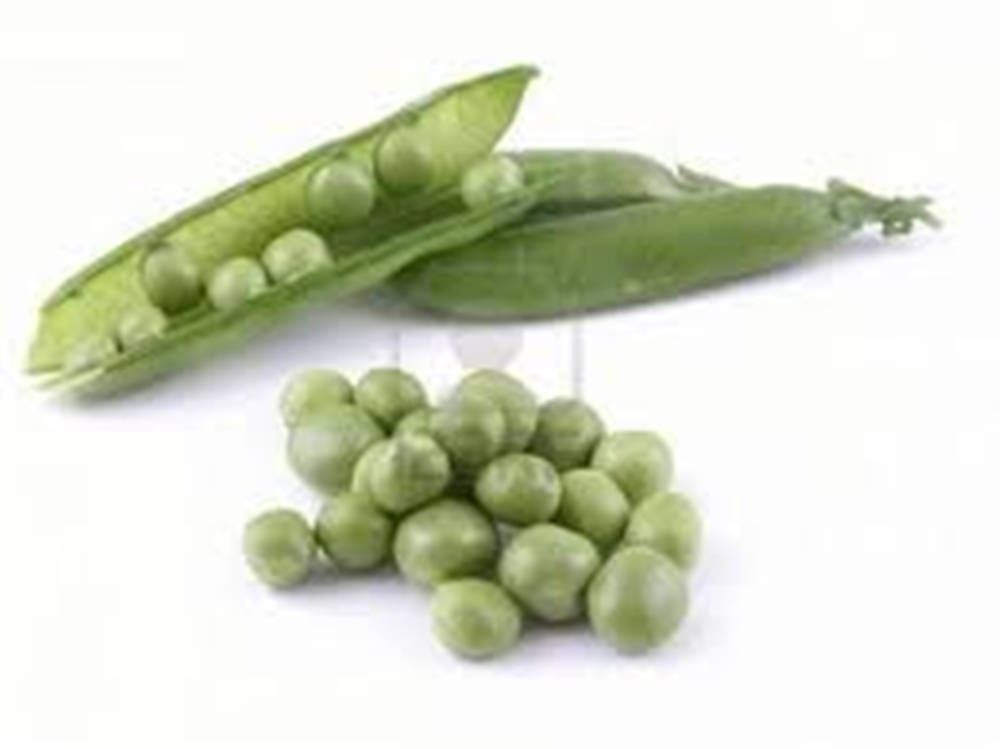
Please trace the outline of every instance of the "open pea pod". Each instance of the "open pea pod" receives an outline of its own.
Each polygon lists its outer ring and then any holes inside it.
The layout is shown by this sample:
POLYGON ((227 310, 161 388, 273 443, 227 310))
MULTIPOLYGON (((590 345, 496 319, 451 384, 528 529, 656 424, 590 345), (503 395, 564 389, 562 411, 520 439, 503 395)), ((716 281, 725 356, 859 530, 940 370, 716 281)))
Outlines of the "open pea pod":
POLYGON ((536 69, 520 65, 443 88, 364 130, 318 147, 182 211, 123 243, 64 282, 43 306, 26 368, 45 385, 103 394, 166 373, 235 340, 241 340, 310 300, 340 296, 374 285, 418 257, 470 242, 520 217, 538 201, 539 189, 531 186, 499 204, 470 212, 462 205, 456 185, 466 168, 490 152, 511 122, 536 69), (230 305, 234 287, 245 297, 230 305), (227 278, 213 282, 228 263, 227 278))

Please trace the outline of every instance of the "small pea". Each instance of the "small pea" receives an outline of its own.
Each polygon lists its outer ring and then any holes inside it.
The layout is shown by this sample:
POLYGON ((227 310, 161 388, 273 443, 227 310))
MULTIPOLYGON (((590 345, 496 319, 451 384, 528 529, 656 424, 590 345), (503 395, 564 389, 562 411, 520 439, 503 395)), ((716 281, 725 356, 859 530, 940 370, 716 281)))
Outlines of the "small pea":
POLYGON ((519 165, 509 157, 496 154, 492 154, 475 163, 466 170, 461 181, 461 192, 464 203, 470 208, 481 208, 492 204, 511 194, 515 193, 524 188, 524 175, 519 165))
POLYGON ((432 434, 447 451, 458 469, 467 473, 479 468, 498 455, 503 445, 505 433, 505 423, 503 413, 492 400, 476 395, 459 393, 449 399, 430 416, 430 429, 432 434))
POLYGON ((570 620, 580 615, 583 605, 583 593, 590 579, 600 564, 600 556, 593 543, 578 533, 550 524, 539 524, 520 531, 511 540, 501 556, 499 567, 499 578, 504 587, 531 613, 544 620, 554 622, 570 620))
POLYGON ((291 587, 303 581, 309 573, 311 562, 315 553, 315 544, 312 530, 301 514, 289 509, 275 509, 256 516, 245 527, 243 537, 243 550, 248 564, 255 575, 266 584, 278 588, 291 587))
POLYGON ((604 433, 604 425, 597 413, 583 401, 570 398, 557 398, 544 403, 539 412, 538 423, 530 447, 531 451, 547 459, 561 471, 586 465, 595 447, 604 433))
POLYGON ((598 444, 591 461, 592 466, 607 473, 621 488, 634 506, 651 494, 666 488, 670 482, 673 470, 671 453, 664 441, 655 433, 643 431, 622 431, 607 435, 598 444))
POLYGON ((116 338, 123 349, 128 350, 136 347, 148 341, 155 340, 164 334, 168 325, 168 320, 162 311, 156 307, 144 306, 130 310, 123 316, 116 327, 116 338))
POLYGON ((434 410, 429 407, 419 408, 411 412, 398 421, 393 432, 394 436, 417 433, 431 435, 431 421, 434 410))
POLYGON ((561 477, 563 490, 557 520, 561 524, 586 536, 601 549, 609 549, 619 540, 629 519, 630 505, 627 498, 615 482, 602 472, 595 469, 575 469, 564 473, 561 477))
POLYGON ((338 404, 312 414, 293 425, 289 432, 287 446, 287 453, 290 464, 300 477, 323 492, 335 493, 348 488, 357 461, 369 446, 383 438, 382 431, 366 412, 356 406, 348 404, 338 404))
POLYGON ((404 518, 397 528, 393 545, 393 555, 398 568, 406 578, 416 583, 429 586, 450 579, 479 574, 488 570, 495 561, 498 549, 496 529, 487 517, 478 509, 467 502, 453 499, 442 499, 418 510, 404 518))
POLYGON ((143 261, 141 272, 143 284, 150 301, 168 315, 178 314, 195 306, 202 299, 203 287, 197 265, 181 250, 168 244, 163 244, 150 251, 143 261))
POLYGON ((355 402, 370 414, 384 427, 391 430, 400 419, 412 412, 427 406, 427 395, 421 383, 412 375, 402 370, 393 368, 380 368, 368 371, 358 382, 354 392, 355 402))
POLYGON ((332 227, 341 227, 357 224, 369 216, 373 209, 376 198, 375 182, 369 170, 364 165, 346 158, 341 158, 321 166, 312 174, 307 189, 307 202, 311 216, 319 223, 332 227))
POLYGON ((293 376, 285 386, 280 399, 280 410, 284 423, 290 427, 297 423, 305 416, 317 410, 338 404, 351 402, 352 396, 352 388, 348 379, 336 371, 321 369, 304 370, 293 376))
POLYGON ((459 656, 472 659, 492 658, 509 650, 515 644, 521 633, 522 617, 519 607, 501 587, 488 581, 469 578, 450 581, 436 587, 431 602, 431 611, 434 633, 444 645, 459 656))
POLYGON ((686 571, 692 568, 698 557, 701 534, 701 523, 697 512, 691 502, 683 495, 671 492, 659 492, 643 500, 633 512, 625 532, 624 542, 628 545, 646 546, 668 557, 681 569, 686 571))
POLYGON ((483 397, 493 401, 503 413, 505 424, 505 436, 502 452, 521 452, 527 447, 535 430, 538 418, 538 406, 536 397, 529 389, 514 377, 498 370, 482 369, 467 375, 459 384, 456 392, 463 395, 468 394, 483 397))
POLYGON ((208 297, 214 307, 220 310, 228 310, 242 305, 266 291, 268 284, 266 273, 260 263, 249 257, 236 257, 226 261, 213 271, 208 281, 208 297))
POLYGON ((262 259, 269 275, 275 283, 289 283, 331 265, 332 261, 326 242, 321 236, 307 229, 293 229, 277 237, 268 244, 263 253, 262 259))
POLYGON ((428 185, 434 179, 435 161, 432 146, 428 138, 412 126, 405 126, 390 132, 382 140, 375 151, 375 169, 378 180, 391 193, 404 193, 416 191, 428 185))
POLYGON ((319 546, 330 560, 345 570, 358 571, 374 568, 386 560, 390 548, 393 525, 391 519, 376 507, 363 495, 347 492, 333 496, 325 501, 315 523, 315 534, 319 546))
POLYGON ((680 569, 666 557, 645 547, 627 547, 615 553, 596 574, 590 585, 587 596, 587 612, 591 625, 599 637, 621 652, 634 653, 647 651, 662 643, 674 633, 687 612, 688 594, 684 576, 680 569))
POLYGON ((69 352, 63 364, 63 370, 68 373, 79 373, 97 367, 117 355, 118 349, 115 341, 111 336, 96 332, 81 339, 69 352))
POLYGON ((561 491, 559 475, 553 466, 540 457, 526 454, 511 454, 497 458, 487 465, 479 475, 475 488, 475 494, 480 504, 498 521, 515 525, 528 525, 545 521, 554 516, 559 506, 561 491))
POLYGON ((386 447, 373 454, 366 466, 367 475, 360 479, 368 489, 372 500, 385 511, 396 514, 401 514, 440 496, 449 483, 451 475, 449 461, 447 455, 432 438, 424 434, 408 434, 394 437, 387 442, 386 447))

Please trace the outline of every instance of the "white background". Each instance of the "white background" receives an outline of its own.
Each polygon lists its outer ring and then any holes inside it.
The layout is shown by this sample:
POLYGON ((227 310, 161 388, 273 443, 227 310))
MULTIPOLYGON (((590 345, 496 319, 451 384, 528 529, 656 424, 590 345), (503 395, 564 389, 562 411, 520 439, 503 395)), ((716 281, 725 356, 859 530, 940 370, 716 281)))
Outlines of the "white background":
MULTIPOLYGON (((974 3, 872 0, 649 3, 317 3, 173 2, 52 2, 6 3, 0 11, 0 469, 0 746, 479 746, 996 746, 1000 551, 1000 372, 997 213, 996 25, 974 3), (660 428, 676 447, 680 486, 696 498, 707 522, 706 556, 694 579, 694 612, 674 642, 650 657, 623 660, 579 629, 532 632, 511 658, 482 666, 455 661, 429 635, 425 595, 392 579, 328 579, 286 596, 271 594, 248 579, 237 546, 247 516, 278 501, 312 512, 317 502, 286 470, 275 400, 283 377, 303 366, 331 365, 355 374, 387 360, 393 326, 403 325, 404 361, 442 388, 459 373, 444 322, 409 318, 376 297, 322 310, 246 351, 122 400, 88 409, 50 402, 31 390, 20 370, 38 302, 71 269, 162 215, 335 134, 346 132, 443 83, 518 61, 536 62, 544 70, 506 144, 633 148, 742 181, 816 184, 835 174, 880 191, 936 195, 947 228, 887 244, 865 237, 807 267, 698 298, 586 319, 585 395, 618 427, 660 428)), ((568 388, 567 324, 530 326, 515 368, 548 397, 568 388)))

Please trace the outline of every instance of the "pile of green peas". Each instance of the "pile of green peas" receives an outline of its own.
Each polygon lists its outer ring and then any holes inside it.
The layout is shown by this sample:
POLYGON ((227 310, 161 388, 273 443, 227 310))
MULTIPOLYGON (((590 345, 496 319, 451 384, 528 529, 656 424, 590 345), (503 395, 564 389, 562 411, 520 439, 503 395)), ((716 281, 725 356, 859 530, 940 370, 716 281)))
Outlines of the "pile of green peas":
POLYGON ((433 633, 452 652, 471 659, 491 658, 511 649, 521 636, 525 618, 557 624, 586 617, 597 636, 622 653, 639 653, 658 647, 676 631, 688 609, 687 575, 697 560, 701 535, 699 515, 686 496, 670 490, 674 465, 669 447, 655 432, 607 431, 600 416, 585 401, 560 397, 541 404, 524 384, 501 370, 478 370, 465 376, 442 403, 432 406, 423 385, 412 375, 399 369, 373 369, 353 385, 345 376, 330 370, 308 370, 293 377, 283 391, 279 410, 288 429, 287 458, 297 474, 326 497, 313 524, 291 509, 277 509, 259 515, 246 526, 242 545, 250 568, 266 584, 280 588, 298 585, 315 569, 314 558, 321 552, 336 570, 355 573, 392 563, 407 580, 430 589, 433 633))

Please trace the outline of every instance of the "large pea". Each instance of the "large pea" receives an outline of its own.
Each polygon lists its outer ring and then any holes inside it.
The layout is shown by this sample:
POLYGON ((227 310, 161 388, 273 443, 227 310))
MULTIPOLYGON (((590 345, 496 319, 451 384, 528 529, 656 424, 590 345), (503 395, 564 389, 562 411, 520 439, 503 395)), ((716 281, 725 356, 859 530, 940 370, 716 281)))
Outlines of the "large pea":
POLYGON ((432 434, 431 421, 434 410, 429 407, 422 407, 411 412, 398 421, 393 431, 394 436, 413 433, 432 434))
POLYGON ((389 440, 385 439, 372 444, 364 451, 355 464, 352 474, 350 492, 361 494, 371 498, 371 487, 370 482, 371 468, 378 456, 389 447, 389 440))
POLYGON ((650 495, 668 487, 672 477, 672 458, 669 448, 659 435, 646 431, 623 431, 608 434, 598 444, 591 461, 592 466, 607 473, 621 488, 634 506, 650 495))
POLYGON ((404 126, 390 132, 382 140, 375 151, 375 168, 378 181, 389 191, 395 193, 406 193, 418 190, 428 185, 434 178, 435 166, 433 149, 428 138, 413 126, 404 126))
POLYGON ((386 512, 401 514, 440 496, 449 483, 451 476, 449 461, 446 453, 430 436, 423 434, 405 434, 390 439, 385 447, 375 452, 365 466, 366 474, 361 477, 362 486, 367 488, 373 501, 386 512))
POLYGON ((262 259, 269 275, 275 283, 289 283, 331 265, 332 261, 326 242, 321 236, 312 231, 300 228, 291 230, 277 237, 268 244, 263 253, 262 259))
POLYGON ((538 406, 536 397, 528 388, 515 378, 501 371, 484 369, 469 374, 458 384, 457 394, 479 396, 493 401, 503 413, 505 424, 505 436, 502 452, 519 452, 524 450, 530 442, 538 420, 538 406))
POLYGON ((467 502, 451 499, 442 499, 416 511, 405 518, 398 526, 393 545, 394 558, 401 573, 410 581, 429 586, 450 579, 485 573, 492 565, 497 555, 498 545, 496 530, 488 518, 479 510, 467 502))
POLYGON ((563 490, 557 518, 557 522, 586 536, 601 549, 609 549, 619 540, 629 519, 630 505, 627 498, 615 482, 602 472, 595 469, 575 469, 564 473, 561 477, 563 490))
POLYGON ((561 494, 560 478, 554 467, 542 458, 526 454, 510 454, 498 458, 487 465, 480 474, 475 486, 475 494, 480 504, 498 521, 514 525, 528 525, 545 521, 554 516, 558 508, 561 494))
POLYGON ((319 546, 330 560, 344 570, 359 571, 376 567, 386 559, 390 548, 393 525, 391 519, 375 506, 363 495, 345 492, 326 500, 315 522, 315 534, 319 546))
POLYGON ((600 556, 594 544, 581 534, 550 524, 534 525, 519 532, 512 539, 502 554, 499 565, 499 577, 504 587, 531 613, 544 620, 554 622, 570 620, 579 616, 582 610, 583 591, 600 563, 600 556))
POLYGON ((243 535, 243 549, 248 565, 256 576, 268 585, 279 588, 290 587, 300 583, 308 575, 315 552, 315 544, 312 530, 301 514, 289 509, 276 509, 258 515, 246 525, 243 535))
POLYGON ((633 512, 626 529, 624 541, 629 545, 646 546, 668 557, 683 570, 688 571, 697 560, 701 535, 701 523, 697 512, 691 502, 683 495, 671 492, 659 492, 643 500, 633 512))
POLYGON ((604 425, 597 413, 584 402, 571 398, 557 398, 544 403, 539 412, 538 422, 530 447, 531 451, 547 459, 561 471, 586 465, 595 447, 604 433, 604 425))
POLYGON ((490 205, 524 188, 524 175, 519 165, 509 157, 497 154, 491 154, 469 167, 464 174, 461 183, 461 192, 464 203, 470 208, 479 208, 490 205))
POLYGON ((141 272, 143 284, 150 301, 168 315, 178 314, 195 306, 202 299, 203 287, 197 265, 181 250, 168 244, 163 244, 150 251, 143 260, 141 272))
POLYGON ((505 434, 505 423, 503 413, 492 400, 476 395, 459 393, 449 399, 430 416, 430 432, 451 456, 457 470, 469 473, 484 465, 498 454, 503 446, 505 434))
POLYGON ((335 493, 348 488, 356 462, 368 447, 384 437, 382 431, 366 412, 356 406, 348 404, 338 404, 317 412, 293 425, 289 432, 287 447, 287 453, 290 464, 300 477, 322 491, 335 493))
POLYGON ((488 581, 475 579, 462 579, 443 583, 435 588, 431 603, 433 630, 438 639, 453 652, 463 657, 474 659, 482 659, 494 657, 510 649, 516 642, 521 632, 522 618, 519 607, 501 587, 488 581))
POLYGON ((358 381, 354 394, 355 402, 373 416, 384 428, 391 430, 400 419, 412 412, 426 407, 428 402, 426 393, 421 383, 412 375, 400 369, 392 368, 377 368, 369 371, 358 381))
POLYGON ((320 224, 332 227, 341 227, 356 224, 368 217, 374 206, 376 198, 375 182, 369 170, 364 165, 346 158, 341 158, 322 166, 311 175, 307 189, 307 202, 311 216, 320 224))
POLYGON ((352 387, 349 380, 339 372, 323 369, 312 369, 299 372, 289 380, 282 392, 280 400, 280 411, 285 424, 290 427, 297 423, 306 416, 318 410, 339 404, 351 402, 352 396, 352 387))
POLYGON ((229 310, 240 306, 263 293, 267 290, 268 282, 266 273, 260 263, 249 257, 237 257, 226 261, 213 271, 208 281, 208 297, 214 307, 220 310, 229 310))
POLYGON ((688 603, 688 593, 684 576, 680 569, 665 556, 644 547, 627 547, 615 553, 596 574, 590 585, 587 596, 587 612, 591 625, 600 638, 621 652, 636 653, 652 649, 670 637, 675 631, 686 614, 688 603))

